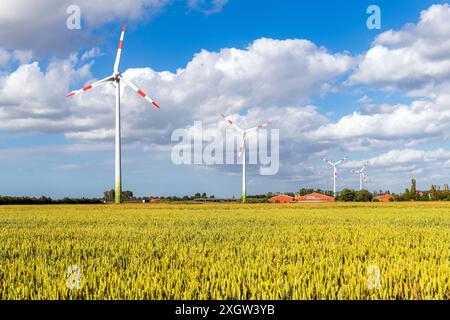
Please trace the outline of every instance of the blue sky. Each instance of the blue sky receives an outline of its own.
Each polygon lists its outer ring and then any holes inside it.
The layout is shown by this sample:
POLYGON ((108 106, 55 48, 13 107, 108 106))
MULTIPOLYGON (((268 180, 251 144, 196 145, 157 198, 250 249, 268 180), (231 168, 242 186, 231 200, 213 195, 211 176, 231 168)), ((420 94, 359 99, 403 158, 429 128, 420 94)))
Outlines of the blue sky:
MULTIPOLYGON (((124 62, 137 67, 150 65, 157 70, 174 70, 185 65, 193 55, 203 49, 215 51, 228 47, 244 48, 253 40, 263 37, 282 39, 294 38, 309 39, 331 51, 350 51, 354 53, 361 53, 369 48, 372 41, 378 33, 391 29, 398 29, 406 23, 416 21, 419 13, 435 2, 426 0, 398 1, 367 1, 359 0, 337 1, 277 1, 273 0, 259 1, 252 0, 248 1, 229 1, 219 14, 207 15, 187 8, 184 2, 178 1, 168 6, 163 13, 148 22, 144 22, 137 25, 130 25, 127 34, 127 53, 124 57, 124 62), (382 30, 370 30, 366 28, 367 6, 376 3, 382 8, 382 30)), ((97 60, 94 70, 103 73, 110 67, 112 57, 115 53, 116 45, 113 37, 113 44, 106 44, 109 48, 109 55, 97 60)), ((116 37, 119 30, 112 24, 107 27, 116 37)))
MULTIPOLYGON (((175 70, 186 65, 193 55, 203 49, 215 51, 228 47, 244 48, 255 39, 266 37, 278 39, 297 38, 309 39, 331 51, 350 51, 354 53, 360 53, 368 49, 375 36, 379 33, 393 28, 397 29, 406 23, 416 21, 420 11, 427 8, 434 2, 425 0, 401 1, 364 1, 360 0, 338 1, 286 1, 282 2, 267 0, 263 2, 250 0, 251 1, 229 1, 220 13, 208 15, 189 9, 184 1, 177 1, 165 8, 163 12, 152 19, 134 24, 129 23, 126 37, 127 53, 123 58, 123 63, 138 67, 151 65, 155 70, 175 70), (382 6, 382 30, 368 30, 365 25, 367 17, 366 10, 369 5, 375 3, 382 6)), ((108 71, 115 53, 117 36, 121 22, 107 24, 106 28, 110 34, 109 43, 104 43, 105 56, 96 59, 93 71, 102 74, 108 71)))
MULTIPOLYGON (((437 172, 435 168, 448 160, 445 153, 449 148, 444 124, 438 121, 431 129, 412 117, 411 122, 420 131, 403 134, 387 126, 378 133, 367 129, 367 136, 358 133, 364 129, 347 128, 345 119, 377 126, 380 113, 371 111, 363 118, 351 115, 364 107, 373 108, 389 105, 383 113, 394 122, 405 111, 406 122, 415 111, 414 104, 429 100, 432 110, 438 112, 445 94, 440 85, 446 87, 450 73, 436 75, 425 73, 410 83, 411 76, 393 79, 387 76, 404 72, 395 68, 405 61, 394 61, 387 72, 374 77, 364 70, 375 64, 369 53, 374 51, 376 37, 392 30, 398 32, 408 24, 419 25, 421 12, 440 2, 420 0, 402 1, 228 1, 211 15, 203 11, 215 5, 208 1, 166 1, 157 9, 146 0, 139 0, 146 14, 122 10, 131 6, 131 1, 121 0, 118 8, 108 8, 99 1, 93 1, 88 13, 85 0, 78 1, 82 11, 82 30, 60 31, 67 16, 62 8, 60 16, 39 15, 39 10, 45 10, 45 1, 39 4, 25 0, 6 2, 11 12, 22 2, 35 7, 36 16, 31 17, 49 36, 45 47, 28 40, 35 37, 33 28, 25 26, 22 19, 31 19, 16 13, 0 15, 0 26, 13 31, 2 30, 0 45, 0 83, 20 86, 46 75, 46 80, 62 78, 55 92, 42 98, 38 88, 31 89, 22 100, 9 97, 6 91, 0 93, 0 117, 5 126, 0 126, 0 195, 67 196, 99 196, 113 185, 114 158, 112 137, 87 139, 85 134, 95 129, 112 130, 112 118, 104 117, 113 98, 108 92, 91 92, 73 102, 58 100, 64 90, 72 90, 111 73, 122 21, 128 23, 121 66, 123 71, 132 68, 138 84, 161 104, 162 110, 144 109, 142 115, 148 122, 132 119, 143 102, 129 93, 123 98, 123 108, 129 108, 124 120, 130 129, 124 133, 123 166, 124 187, 140 195, 179 195, 205 192, 219 196, 240 195, 239 166, 202 169, 194 166, 174 166, 170 159, 170 132, 175 128, 192 126, 194 120, 215 121, 214 115, 223 111, 251 124, 256 121, 273 120, 283 139, 280 151, 281 173, 271 177, 259 177, 256 166, 249 168, 249 194, 273 191, 297 191, 301 186, 331 189, 330 172, 320 161, 321 156, 339 158, 348 153, 351 160, 343 169, 339 186, 357 188, 358 180, 347 172, 366 160, 372 163, 367 188, 371 190, 386 189, 401 191, 412 177, 418 177, 420 188, 428 188, 431 183, 446 184, 446 171, 437 172), (336 60, 336 71, 330 65, 317 80, 304 74, 319 63, 304 65, 301 54, 292 57, 297 77, 290 74, 288 65, 258 70, 270 82, 270 72, 276 71, 280 87, 293 86, 293 91, 268 86, 275 91, 270 105, 254 97, 242 97, 247 102, 239 109, 231 103, 217 106, 217 110, 207 110, 211 104, 210 90, 200 91, 183 103, 175 102, 175 93, 189 96, 189 89, 181 88, 182 79, 166 85, 162 78, 162 72, 176 73, 181 68, 201 83, 204 71, 186 67, 188 63, 202 60, 205 64, 215 59, 212 53, 227 60, 226 48, 234 48, 249 61, 259 54, 248 47, 262 37, 282 41, 260 43, 263 48, 284 48, 287 39, 306 39, 315 46, 307 51, 312 56, 320 53, 336 60), (382 13, 382 30, 368 30, 366 8, 372 4, 379 5, 382 13), (291 107, 299 124, 292 123, 292 129, 311 125, 311 129, 288 132, 277 112, 283 113, 291 107), (28 76, 15 81, 12 76, 35 62, 40 65, 28 68, 28 76), (82 53, 97 47, 102 54, 82 61, 82 53), (303 124, 302 115, 308 105, 315 108, 310 120, 303 124), (295 93, 296 80, 300 88, 310 81, 312 86, 295 93), (396 154, 407 155, 405 161, 393 163, 396 154), (331 141, 326 137, 338 131, 338 137, 331 141), (198 107, 206 112, 199 114, 191 110, 198 107), (195 56, 203 50, 211 55, 195 56), (404 104, 404 111, 399 111, 397 104, 404 104), (46 112, 35 112, 36 105, 46 112), (69 68, 75 77, 68 79, 69 68), (288 145, 299 152, 287 151, 288 145), (79 55, 75 62, 71 54, 79 55), (157 127, 159 131, 145 131, 157 127), (438 155, 430 153, 442 149, 438 155), (169 91, 173 96, 164 96, 169 91)), ((395 56, 396 49, 423 55, 414 39, 422 37, 432 49, 440 50, 434 26, 412 29, 400 44, 384 39, 378 43, 395 56)), ((448 12, 444 4, 430 17, 442 25, 439 19, 448 12)), ((280 54, 289 60, 289 50, 304 50, 304 44, 297 42, 280 54)), ((240 94, 231 82, 224 87, 229 95, 240 94)), ((423 60, 431 66, 448 61, 444 58, 423 60)), ((212 72, 218 68, 217 60, 212 72)), ((53 89, 48 83, 43 87, 53 89)))

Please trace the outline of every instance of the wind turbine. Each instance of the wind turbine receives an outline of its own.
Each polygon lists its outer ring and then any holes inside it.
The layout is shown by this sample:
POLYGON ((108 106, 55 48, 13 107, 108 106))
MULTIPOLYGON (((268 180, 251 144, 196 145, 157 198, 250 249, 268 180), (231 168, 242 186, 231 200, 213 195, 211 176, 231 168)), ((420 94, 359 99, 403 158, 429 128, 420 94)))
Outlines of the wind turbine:
POLYGON ((347 160, 347 157, 345 157, 336 162, 332 162, 327 159, 324 159, 322 160, 329 164, 333 167, 333 193, 335 198, 337 196, 336 189, 337 168, 337 166, 347 160))
POLYGON ((73 91, 66 96, 71 97, 91 89, 108 83, 115 84, 116 92, 115 127, 115 203, 119 204, 121 201, 121 192, 122 188, 121 179, 121 139, 120 116, 120 84, 122 81, 133 90, 157 108, 160 109, 159 105, 149 97, 132 82, 124 77, 119 71, 120 62, 126 25, 124 23, 122 30, 117 52, 112 75, 98 81, 79 90, 73 91))
POLYGON ((241 128, 232 120, 221 113, 221 116, 231 125, 236 128, 236 130, 242 134, 241 145, 240 144, 239 155, 239 159, 240 159, 242 155, 242 203, 246 203, 246 138, 249 133, 256 131, 269 125, 273 123, 269 122, 257 126, 249 129, 245 130, 241 128))
POLYGON ((362 168, 359 170, 351 170, 352 173, 357 174, 359 175, 360 179, 360 190, 363 190, 363 182, 366 182, 367 180, 367 178, 364 173, 366 168, 367 164, 364 164, 362 168))

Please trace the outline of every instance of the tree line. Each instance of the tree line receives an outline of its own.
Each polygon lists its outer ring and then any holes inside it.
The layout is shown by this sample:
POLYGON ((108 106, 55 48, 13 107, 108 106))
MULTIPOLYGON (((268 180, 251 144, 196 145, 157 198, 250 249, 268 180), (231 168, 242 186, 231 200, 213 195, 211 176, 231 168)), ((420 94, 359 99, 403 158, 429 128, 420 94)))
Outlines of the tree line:
POLYGON ((43 196, 39 197, 26 197, 4 196, 0 196, 0 205, 35 205, 58 204, 94 204, 103 203, 102 199, 94 198, 70 198, 66 197, 62 199, 51 199, 53 198, 43 196))
MULTIPOLYGON (((416 187, 416 180, 412 179, 410 188, 405 189, 403 193, 396 194, 388 190, 385 191, 381 190, 371 192, 368 190, 357 190, 346 188, 339 192, 336 200, 344 202, 365 202, 378 201, 375 197, 387 194, 392 196, 391 201, 450 201, 450 195, 449 186, 446 184, 443 189, 436 185, 432 185, 430 190, 426 191, 418 191, 416 187)), ((282 194, 294 197, 307 195, 313 193, 317 193, 332 196, 334 195, 332 190, 317 189, 311 188, 300 188, 298 192, 270 192, 263 194, 247 195, 247 203, 267 203, 274 196, 282 194)), ((133 198, 128 199, 140 200, 148 200, 152 198, 156 198, 163 202, 186 202, 204 199, 215 199, 214 195, 209 196, 205 192, 197 193, 192 196, 187 195, 183 196, 173 196, 133 198)), ((114 201, 114 190, 109 190, 107 201, 114 201)), ((127 195, 133 194, 130 192, 123 195, 124 200, 127 195)), ((233 197, 238 202, 241 199, 233 197)))
MULTIPOLYGON (((123 202, 137 202, 148 201, 151 199, 158 199, 161 201, 169 202, 173 202, 192 201, 198 199, 213 199, 216 197, 213 195, 208 196, 206 192, 200 193, 198 192, 193 195, 175 196, 156 196, 138 197, 134 196, 133 191, 121 191, 121 198, 123 202)), ((105 190, 103 198, 105 202, 114 202, 115 196, 115 189, 110 190, 106 191, 105 190)))
MULTIPOLYGON (((445 184, 442 188, 436 185, 432 185, 430 189, 425 191, 417 190, 417 183, 415 179, 412 179, 410 188, 406 188, 403 193, 398 194, 380 190, 372 192, 365 190, 355 190, 346 188, 340 191, 336 200, 344 202, 364 202, 377 201, 375 197, 389 193, 392 197, 391 201, 450 201, 450 194, 449 185, 445 184)), ((95 204, 113 202, 115 197, 114 189, 105 191, 102 198, 72 198, 66 197, 62 199, 54 199, 45 196, 37 197, 26 197, 0 196, 0 205, 8 205, 23 204, 27 205, 40 204, 95 204)), ((202 193, 198 192, 193 195, 152 197, 135 197, 132 191, 127 190, 122 192, 122 196, 123 202, 138 202, 149 201, 150 199, 155 198, 162 202, 187 202, 199 200, 215 199, 215 195, 209 195, 205 192, 202 193)), ((333 196, 333 191, 320 189, 306 188, 300 188, 297 193, 291 192, 282 193, 292 197, 316 193, 333 196)), ((247 202, 252 203, 264 203, 269 202, 270 198, 281 193, 268 192, 264 194, 251 195, 247 196, 247 202)), ((240 201, 233 196, 232 200, 240 201)))
POLYGON ((443 190, 440 186, 434 185, 431 186, 430 190, 422 191, 417 190, 417 184, 415 179, 412 179, 411 183, 411 187, 405 189, 404 193, 398 195, 394 195, 394 201, 450 201, 450 192, 448 184, 444 184, 443 190))
POLYGON ((417 189, 417 183, 416 179, 412 179, 410 188, 406 188, 404 192, 398 194, 387 191, 383 192, 381 191, 372 193, 367 190, 356 191, 351 189, 344 189, 339 192, 337 200, 347 202, 362 202, 377 201, 376 196, 387 194, 391 195, 392 197, 391 201, 450 201, 450 194, 449 185, 445 184, 443 188, 433 184, 430 189, 422 191, 417 189))

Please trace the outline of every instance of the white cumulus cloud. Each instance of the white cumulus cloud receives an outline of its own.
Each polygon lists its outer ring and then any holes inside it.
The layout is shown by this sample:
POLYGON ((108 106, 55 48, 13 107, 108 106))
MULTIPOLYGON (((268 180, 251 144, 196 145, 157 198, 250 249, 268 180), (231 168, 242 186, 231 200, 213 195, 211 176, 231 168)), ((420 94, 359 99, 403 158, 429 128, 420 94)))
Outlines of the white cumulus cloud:
POLYGON ((412 95, 434 95, 437 91, 442 92, 448 89, 450 82, 450 9, 448 4, 434 5, 421 13, 419 22, 415 24, 407 24, 400 31, 390 30, 382 33, 375 39, 373 47, 365 53, 355 72, 350 78, 350 83, 359 83, 376 86, 388 90, 399 90, 412 95))
MULTIPOLYGON (((30 50, 42 57, 56 55, 61 56, 76 49, 82 49, 98 45, 104 38, 98 36, 99 31, 104 25, 115 24, 119 29, 123 22, 139 23, 161 13, 165 7, 176 0, 116 0, 112 1, 96 0, 2 0, 0 12, 0 37, 2 47, 10 49, 30 50), (78 6, 81 14, 81 30, 68 30, 67 21, 73 12, 68 13, 67 9, 71 6, 78 6)), ((208 14, 219 12, 227 1, 222 0, 204 1, 197 1, 187 0, 186 5, 195 10, 199 10, 208 14)))

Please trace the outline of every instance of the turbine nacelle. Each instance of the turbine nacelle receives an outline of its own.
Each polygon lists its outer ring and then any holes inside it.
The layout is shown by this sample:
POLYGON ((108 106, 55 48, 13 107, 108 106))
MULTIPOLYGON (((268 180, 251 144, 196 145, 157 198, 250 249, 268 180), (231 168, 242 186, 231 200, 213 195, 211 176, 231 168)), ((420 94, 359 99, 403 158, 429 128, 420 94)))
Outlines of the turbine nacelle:
POLYGON ((238 131, 242 133, 242 139, 240 147, 239 156, 238 158, 240 159, 242 154, 245 150, 245 139, 247 135, 247 134, 272 124, 272 122, 268 122, 248 129, 243 129, 237 125, 235 121, 226 116, 222 113, 221 114, 222 118, 238 130, 238 131))
POLYGON ((332 162, 327 159, 328 158, 323 158, 322 160, 327 163, 334 167, 335 167, 344 162, 349 158, 347 157, 343 157, 343 158, 339 160, 336 162, 332 162))
POLYGON ((94 83, 83 88, 72 92, 67 95, 67 97, 71 97, 78 94, 109 82, 111 83, 115 82, 117 83, 122 81, 133 90, 138 94, 149 102, 154 106, 160 110, 160 107, 155 101, 150 98, 132 82, 124 77, 119 71, 121 56, 126 25, 124 23, 122 30, 118 48, 112 75, 108 77, 94 83))

